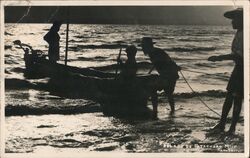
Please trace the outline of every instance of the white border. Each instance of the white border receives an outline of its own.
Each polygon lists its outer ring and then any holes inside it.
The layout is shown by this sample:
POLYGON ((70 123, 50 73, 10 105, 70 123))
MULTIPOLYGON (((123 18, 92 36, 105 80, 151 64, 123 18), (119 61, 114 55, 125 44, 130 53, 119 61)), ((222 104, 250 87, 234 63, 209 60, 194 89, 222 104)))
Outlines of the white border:
POLYGON ((29 5, 36 6, 245 6, 245 8, 250 3, 246 0, 210 0, 212 1, 206 0, 175 0, 177 1, 171 0, 154 0, 156 1, 150 0, 2 0, 2 4, 5 6, 9 6, 13 5, 18 6, 25 6, 29 5))
POLYGON ((5 101, 4 100, 4 62, 4 6, 9 6, 13 5, 18 6, 25 6, 29 5, 36 6, 81 6, 145 6, 236 6, 243 6, 244 10, 244 75, 245 73, 244 80, 244 95, 244 136, 244 153, 150 153, 144 154, 140 153, 136 153, 104 152, 97 153, 91 152, 86 152, 79 154, 67 153, 57 154, 52 156, 57 158, 94 157, 121 157, 119 158, 128 157, 135 157, 142 158, 147 157, 151 158, 155 157, 159 158, 164 157, 191 157, 215 158, 222 157, 231 157, 235 158, 244 157, 249 157, 249 92, 249 29, 249 1, 209 1, 179 1, 167 1, 161 0, 153 1, 143 1, 145 0, 135 1, 130 0, 128 1, 121 1, 117 0, 111 1, 93 1, 85 0, 81 1, 77 0, 67 1, 63 1, 29 0, 26 1, 24 0, 15 1, 7 0, 0 1, 1 5, 0 11, 1 19, 0 23, 1 39, 0 37, 1 45, 0 53, 1 61, 0 59, 1 69, 1 92, 0 90, 1 98, 1 149, 1 153, 0 157, 8 158, 12 157, 21 158, 25 157, 44 158, 49 156, 45 154, 44 155, 36 154, 24 154, 4 153, 5 151, 4 147, 5 143, 4 130, 5 125, 4 110, 5 101))
POLYGON ((249 12, 250 7, 249 2, 247 6, 244 6, 244 44, 244 86, 244 125, 245 129, 244 130, 244 138, 245 148, 246 156, 250 157, 249 156, 250 149, 249 146, 249 138, 250 128, 249 118, 250 120, 249 114, 250 110, 249 109, 249 95, 250 95, 249 91, 250 87, 249 82, 250 78, 249 69, 250 55, 249 57, 250 50, 250 46, 249 48, 250 42, 250 37, 249 27, 250 29, 249 20, 250 17, 249 12))
POLYGON ((5 121, 5 114, 4 110, 5 104, 5 98, 4 87, 5 83, 4 81, 5 77, 4 76, 4 43, 4 7, 2 2, 0 0, 0 113, 0 126, 1 124, 0 138, 1 142, 0 143, 0 156, 1 158, 3 154, 5 149, 5 143, 4 139, 5 137, 4 133, 5 121))

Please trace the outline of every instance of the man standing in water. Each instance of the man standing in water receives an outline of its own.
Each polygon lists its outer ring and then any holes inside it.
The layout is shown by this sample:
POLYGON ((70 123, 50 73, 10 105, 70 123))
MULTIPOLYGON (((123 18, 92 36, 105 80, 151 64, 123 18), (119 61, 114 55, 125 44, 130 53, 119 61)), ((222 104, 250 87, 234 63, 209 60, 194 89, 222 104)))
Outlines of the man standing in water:
MULTIPOLYGON (((126 48, 127 59, 125 63, 124 64, 120 58, 117 59, 117 60, 121 67, 121 72, 118 78, 120 82, 123 86, 122 85, 123 89, 122 90, 129 95, 137 95, 138 97, 138 94, 136 94, 139 87, 139 89, 141 88, 136 85, 141 83, 136 82, 136 74, 138 69, 135 57, 137 52, 137 48, 133 45, 131 45, 126 48)), ((153 118, 153 119, 157 119, 157 109, 158 101, 157 94, 157 90, 153 88, 152 90, 150 86, 151 93, 150 91, 150 93, 152 104, 154 109, 153 118)), ((145 88, 144 86, 143 88, 145 88)))
POLYGON ((137 52, 137 48, 133 45, 131 45, 127 47, 125 53, 126 51, 127 57, 127 59, 125 63, 124 64, 120 58, 118 59, 117 60, 121 67, 121 72, 119 76, 119 78, 123 81, 127 82, 131 80, 134 80, 136 76, 137 69, 137 65, 135 57, 137 52))
POLYGON ((232 27, 237 30, 231 47, 232 53, 230 54, 216 56, 212 56, 208 58, 209 61, 213 61, 232 60, 235 62, 235 66, 228 83, 227 88, 227 93, 223 106, 222 111, 222 115, 220 121, 211 131, 216 133, 219 132, 224 132, 227 116, 233 104, 234 103, 232 120, 230 128, 227 134, 234 134, 237 122, 238 122, 242 106, 242 103, 244 95, 244 91, 243 68, 243 9, 235 9, 237 10, 228 11, 223 15, 227 18, 232 19, 232 27))
MULTIPOLYGON (((153 68, 151 69, 155 68, 159 74, 164 86, 164 90, 167 95, 169 103, 171 108, 171 113, 169 114, 173 114, 175 110, 175 104, 173 96, 173 93, 175 88, 176 82, 179 77, 178 72, 180 69, 180 68, 170 57, 165 51, 159 48, 154 47, 154 43, 150 37, 143 37, 142 40, 142 49, 145 55, 148 55, 153 65, 153 68)), ((157 104, 156 102, 153 106, 153 110, 156 115, 157 113, 157 104)), ((157 117, 157 116, 158 115, 154 116, 157 117)))
POLYGON ((60 53, 59 49, 60 47, 59 40, 60 42, 60 37, 58 33, 58 31, 59 31, 62 24, 60 21, 55 21, 49 31, 44 37, 44 39, 47 43, 48 41, 49 47, 48 53, 49 59, 49 61, 53 62, 51 63, 56 63, 59 59, 59 51, 60 53))

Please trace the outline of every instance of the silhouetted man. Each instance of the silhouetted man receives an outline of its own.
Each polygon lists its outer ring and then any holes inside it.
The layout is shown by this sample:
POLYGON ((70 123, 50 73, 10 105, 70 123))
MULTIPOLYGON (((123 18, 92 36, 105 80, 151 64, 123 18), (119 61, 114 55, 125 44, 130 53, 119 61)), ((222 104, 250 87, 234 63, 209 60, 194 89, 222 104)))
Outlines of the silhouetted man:
POLYGON ((125 53, 126 51, 127 57, 127 59, 125 63, 122 62, 121 59, 117 59, 117 60, 119 63, 121 67, 121 72, 119 76, 119 78, 125 81, 125 82, 132 79, 135 79, 137 70, 137 65, 135 57, 137 52, 137 48, 133 45, 131 45, 127 47, 125 53))
POLYGON ((59 49, 60 47, 59 40, 60 42, 60 37, 58 33, 62 24, 60 21, 55 21, 49 31, 44 37, 44 39, 47 43, 48 41, 49 47, 48 54, 49 58, 49 62, 50 60, 53 63, 57 63, 55 62, 59 60, 59 51, 60 53, 59 49))
MULTIPOLYGON (((121 72, 118 78, 118 80, 122 86, 122 88, 123 92, 127 93, 129 98, 131 94, 136 96, 140 98, 140 95, 145 95, 144 91, 148 92, 151 97, 151 99, 154 109, 156 109, 158 105, 157 90, 155 87, 149 86, 148 85, 145 87, 142 85, 144 84, 137 80, 136 79, 136 73, 138 69, 135 57, 137 52, 137 48, 133 45, 131 45, 126 48, 127 59, 125 63, 121 63, 123 62, 119 59, 117 59, 118 63, 120 63, 121 68, 121 72), (142 93, 143 94, 138 94, 138 93, 142 93), (147 90, 144 89, 146 88, 147 90)), ((154 110, 153 113, 153 119, 157 119, 157 110, 154 110)), ((134 102, 136 100, 135 98, 134 102)))
MULTIPOLYGON (((164 90, 167 95, 168 99, 171 109, 171 114, 173 114, 175 110, 175 104, 173 96, 173 93, 175 88, 176 82, 179 77, 178 72, 180 69, 180 67, 176 65, 176 64, 165 51, 159 48, 154 47, 154 42, 153 44, 152 38, 148 37, 143 37, 142 40, 142 49, 145 55, 148 55, 153 65, 153 68, 151 69, 155 68, 159 74, 162 82, 164 86, 164 90)), ((157 107, 154 107, 153 110, 156 114, 157 112, 157 107)))
POLYGON ((229 130, 226 134, 234 134, 237 122, 239 119, 240 114, 242 106, 242 103, 244 95, 244 91, 243 68, 243 10, 241 9, 235 9, 237 10, 228 11, 223 15, 227 18, 232 19, 232 25, 233 29, 236 29, 237 31, 234 38, 231 49, 232 53, 230 54, 216 56, 212 56, 208 58, 209 61, 213 61, 232 60, 235 62, 235 66, 228 83, 227 88, 227 92, 226 99, 225 99, 222 111, 222 115, 220 121, 212 130, 214 132, 224 132, 227 116, 233 104, 234 104, 233 111, 233 115, 231 125, 229 130))

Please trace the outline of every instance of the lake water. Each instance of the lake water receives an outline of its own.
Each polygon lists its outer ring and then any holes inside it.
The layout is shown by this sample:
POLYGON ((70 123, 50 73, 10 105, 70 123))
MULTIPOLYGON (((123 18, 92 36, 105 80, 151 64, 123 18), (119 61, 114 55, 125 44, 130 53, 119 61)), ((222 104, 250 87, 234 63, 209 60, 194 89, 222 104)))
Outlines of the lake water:
MULTIPOLYGON (((176 114, 173 118, 168 115, 169 107, 164 95, 160 95, 159 120, 130 121, 104 116, 100 110, 86 113, 63 115, 59 112, 90 105, 98 108, 99 104, 92 101, 81 99, 67 99, 52 95, 47 91, 28 89, 23 83, 27 81, 31 83, 46 82, 48 79, 27 79, 22 75, 25 68, 23 58, 24 51, 13 45, 13 40, 20 40, 36 49, 42 50, 46 54, 49 45, 42 38, 50 28, 51 24, 5 24, 5 79, 12 82, 16 88, 6 86, 5 97, 5 108, 11 112, 6 118, 6 152, 41 152, 48 151, 60 152, 67 151, 71 152, 94 151, 144 152, 221 152, 225 144, 230 145, 225 152, 243 152, 244 148, 243 143, 244 133, 243 135, 244 120, 239 121, 238 134, 234 139, 218 139, 214 137, 206 137, 204 130, 215 124, 218 120, 218 116, 203 106, 196 94, 191 96, 191 91, 181 76, 177 83, 175 92, 177 108, 176 114), (22 116, 15 116, 11 113, 15 108, 47 109, 54 108, 58 113, 39 115, 32 113, 22 116), (191 145, 199 144, 211 145, 207 148, 186 148, 191 145), (221 148, 214 148, 214 145, 220 145, 224 144, 221 148), (179 145, 179 147, 168 148, 169 145, 179 145)), ((177 64, 182 67, 183 74, 194 90, 216 111, 220 113, 224 99, 225 89, 234 63, 229 61, 217 62, 208 62, 207 57, 214 55, 231 53, 231 44, 235 31, 229 26, 209 26, 143 25, 116 25, 70 24, 69 40, 68 65, 80 67, 97 67, 115 64, 121 46, 133 44, 138 48, 136 59, 138 63, 150 61, 143 53, 138 45, 142 37, 149 36, 156 42, 155 46, 164 49, 177 64)), ((66 26, 62 25, 60 32, 60 63, 64 63, 66 26)), ((148 68, 139 70, 138 74, 147 74, 148 68)), ((122 59, 126 59, 125 52, 122 52, 122 59)), ((115 71, 110 69, 106 71, 115 71)))

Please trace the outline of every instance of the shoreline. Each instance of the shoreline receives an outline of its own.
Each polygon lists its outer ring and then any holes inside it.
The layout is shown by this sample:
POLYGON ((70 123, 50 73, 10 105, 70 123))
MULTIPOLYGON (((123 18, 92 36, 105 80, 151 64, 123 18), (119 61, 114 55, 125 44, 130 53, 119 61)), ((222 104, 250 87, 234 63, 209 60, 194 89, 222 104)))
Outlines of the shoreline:
MULTIPOLYGON (((86 113, 71 115, 44 115, 36 116, 34 115, 6 117, 6 141, 6 152, 23 153, 39 153, 50 149, 51 152, 58 153, 65 151, 90 152, 96 152, 105 151, 110 152, 114 151, 130 153, 157 153, 161 152, 166 153, 193 152, 198 153, 209 152, 244 152, 244 121, 242 117, 237 126, 236 135, 229 137, 222 134, 216 135, 208 135, 207 130, 214 126, 219 119, 215 114, 207 110, 196 97, 183 99, 176 99, 176 111, 174 115, 169 115, 169 107, 165 98, 161 98, 158 109, 159 109, 158 116, 159 120, 127 120, 104 115, 100 112, 90 113, 86 113)), ((223 98, 207 97, 203 99, 215 110, 220 113, 223 101, 223 98)), ((227 130, 230 122, 229 117, 226 128, 227 130)), ((150 101, 148 107, 151 108, 150 101)), ((244 110, 242 110, 242 116, 244 110)))

